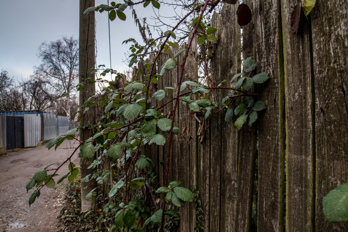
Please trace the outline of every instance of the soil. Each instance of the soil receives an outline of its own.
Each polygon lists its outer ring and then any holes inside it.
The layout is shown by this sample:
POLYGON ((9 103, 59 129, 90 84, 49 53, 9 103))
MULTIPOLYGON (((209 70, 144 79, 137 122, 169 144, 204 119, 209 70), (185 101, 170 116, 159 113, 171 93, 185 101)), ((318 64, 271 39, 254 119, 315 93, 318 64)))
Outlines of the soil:
MULTIPOLYGON (((52 147, 50 151, 44 146, 26 149, 18 149, 11 151, 0 157, 0 230, 12 232, 29 232, 34 231, 36 232, 59 231, 63 226, 57 218, 63 206, 62 204, 64 200, 65 190, 64 182, 57 190, 42 188, 40 197, 29 207, 28 200, 34 190, 31 190, 27 193, 25 186, 37 171, 41 170, 50 164, 54 164, 49 168, 54 168, 59 166, 63 162, 70 156, 77 144, 70 141, 65 141, 56 151, 52 147)), ((58 172, 59 176, 56 181, 63 175, 68 172, 68 168, 65 164, 58 172)), ((75 154, 72 161, 77 165, 78 161, 77 154, 75 154)))

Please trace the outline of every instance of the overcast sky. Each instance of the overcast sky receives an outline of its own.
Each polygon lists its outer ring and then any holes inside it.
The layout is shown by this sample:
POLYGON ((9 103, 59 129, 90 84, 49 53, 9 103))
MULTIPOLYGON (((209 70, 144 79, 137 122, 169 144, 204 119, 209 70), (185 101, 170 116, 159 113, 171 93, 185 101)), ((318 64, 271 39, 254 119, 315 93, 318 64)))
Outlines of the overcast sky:
MULTIPOLYGON (((9 76, 18 79, 27 79, 33 72, 33 66, 40 66, 40 61, 37 57, 38 49, 41 43, 45 42, 56 41, 64 36, 73 37, 78 40, 79 30, 79 0, 0 0, 1 4, 0 13, 0 71, 4 70, 8 71, 9 76)), ((127 20, 125 22, 118 20, 111 22, 112 60, 112 68, 121 71, 128 67, 123 61, 125 57, 124 53, 128 50, 129 45, 121 45, 123 40, 133 37, 140 39, 129 10, 126 9, 127 20)), ((97 64, 104 64, 109 67, 108 19, 106 13, 96 13, 96 28, 97 50, 97 64)), ((139 7, 138 17, 149 17, 153 12, 151 4, 145 10, 139 7)), ((102 4, 106 4, 108 0, 96 0, 96 5, 102 4)))

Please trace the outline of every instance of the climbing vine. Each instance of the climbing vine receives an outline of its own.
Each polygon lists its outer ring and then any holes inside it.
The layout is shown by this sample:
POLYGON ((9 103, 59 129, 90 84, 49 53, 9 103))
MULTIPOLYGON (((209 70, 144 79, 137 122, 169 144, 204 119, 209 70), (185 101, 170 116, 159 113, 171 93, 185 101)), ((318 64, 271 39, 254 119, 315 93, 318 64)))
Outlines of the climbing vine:
MULTIPOLYGON (((215 86, 206 85, 207 81, 198 81, 186 80, 185 69, 191 47, 196 36, 198 36, 198 44, 202 45, 214 42, 217 29, 202 21, 220 1, 205 0, 202 4, 197 0, 188 12, 172 29, 165 32, 157 38, 145 39, 146 43, 142 45, 133 39, 126 40, 125 43, 130 43, 130 66, 138 65, 130 81, 123 74, 111 69, 106 69, 99 75, 104 76, 110 72, 116 75, 115 81, 110 82, 96 95, 87 100, 80 108, 81 112, 86 112, 96 106, 99 113, 98 119, 95 125, 83 125, 53 139, 47 145, 48 149, 56 148, 66 140, 75 140, 80 143, 69 158, 57 168, 53 169, 48 166, 35 174, 26 186, 27 190, 35 189, 29 200, 29 206, 40 196, 40 190, 44 187, 53 188, 67 178, 70 182, 78 177, 79 169, 71 160, 72 156, 78 152, 82 160, 92 162, 89 168, 94 170, 94 174, 83 177, 80 182, 96 181, 97 185, 85 198, 93 200, 93 204, 102 211, 101 217, 112 214, 114 219, 104 226, 111 231, 142 231, 146 228, 150 231, 176 231, 179 225, 180 216, 177 210, 188 202, 195 202, 197 221, 196 231, 204 231, 204 215, 199 194, 181 186, 181 180, 169 180, 170 167, 171 149, 166 153, 164 166, 165 170, 164 186, 159 186, 157 174, 154 169, 149 153, 149 146, 172 146, 174 136, 183 132, 175 122, 178 105, 182 104, 190 110, 193 119, 201 123, 205 120, 209 120, 212 115, 223 112, 227 123, 233 122, 238 131, 244 126, 250 126, 254 124, 262 111, 266 108, 265 103, 257 98, 254 87, 265 82, 269 79, 268 73, 256 73, 257 62, 250 57, 243 61, 243 71, 234 75, 231 80, 226 80, 215 86), (162 67, 157 67, 157 62, 162 54, 174 47, 178 39, 175 30, 190 19, 189 27, 190 31, 186 47, 167 60, 162 67), (150 92, 150 86, 157 83, 167 73, 176 68, 180 68, 178 86, 165 86, 153 93, 150 92), (93 136, 82 142, 75 135, 79 129, 87 127, 93 130, 93 136), (221 104, 212 100, 209 93, 228 89, 228 93, 222 100, 221 104), (64 164, 68 164, 69 172, 56 181, 58 169, 64 164), (171 111, 165 115, 164 108, 172 104, 171 111), (150 52, 154 55, 149 64, 144 61, 150 56, 150 52), (199 12, 198 16, 193 16, 194 12, 199 12)), ((94 11, 107 12, 111 20, 126 20, 125 10, 137 6, 160 8, 160 1, 146 1, 134 2, 127 0, 121 3, 112 2, 108 4, 86 9, 85 14, 94 11)), ((205 48, 201 49, 202 62, 210 60, 205 48)), ((84 86, 80 83, 78 90, 83 90, 84 86)))

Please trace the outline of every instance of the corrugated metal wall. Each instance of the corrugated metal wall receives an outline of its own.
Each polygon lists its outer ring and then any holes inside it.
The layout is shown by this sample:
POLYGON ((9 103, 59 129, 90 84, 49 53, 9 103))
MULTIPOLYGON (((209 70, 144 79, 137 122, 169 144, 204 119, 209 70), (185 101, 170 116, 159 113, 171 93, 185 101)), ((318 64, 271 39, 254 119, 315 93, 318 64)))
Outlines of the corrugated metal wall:
POLYGON ((28 114, 24 115, 24 147, 35 147, 41 139, 41 116, 39 115, 31 114, 28 114))
POLYGON ((44 113, 43 115, 44 129, 44 134, 43 139, 44 141, 49 140, 54 138, 58 135, 57 132, 57 124, 58 124, 57 120, 57 116, 53 114, 44 113))
POLYGON ((68 131, 69 127, 69 122, 68 117, 62 116, 57 116, 57 123, 58 121, 57 127, 58 131, 58 135, 61 135, 68 131))
POLYGON ((0 115, 0 155, 5 154, 6 154, 6 123, 5 119, 6 121, 6 116, 4 115, 0 115))

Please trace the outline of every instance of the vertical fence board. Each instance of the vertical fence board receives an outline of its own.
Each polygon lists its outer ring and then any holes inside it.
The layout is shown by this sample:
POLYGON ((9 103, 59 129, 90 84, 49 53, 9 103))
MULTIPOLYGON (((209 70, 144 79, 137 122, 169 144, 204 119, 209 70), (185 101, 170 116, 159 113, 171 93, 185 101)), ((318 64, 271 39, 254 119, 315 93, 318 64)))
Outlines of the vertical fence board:
POLYGON ((348 89, 347 73, 348 67, 348 38, 347 34, 348 18, 348 6, 347 1, 343 0, 329 1, 318 1, 316 6, 311 13, 312 25, 313 62, 315 82, 315 127, 316 173, 316 196, 315 229, 322 231, 348 231, 348 222, 334 223, 328 223, 324 217, 322 210, 322 199, 328 192, 341 184, 348 182, 348 142, 347 138, 348 124, 348 111, 347 107, 348 99, 347 95, 348 89))
MULTIPOLYGON (((238 133, 232 122, 227 123, 222 119, 223 124, 221 134, 222 132, 221 175, 221 212, 220 231, 234 231, 238 223, 238 217, 236 213, 238 194, 238 133)), ((221 55, 220 75, 229 83, 234 74, 240 72, 240 58, 241 53, 240 42, 240 28, 236 20, 236 15, 237 5, 225 4, 224 5, 221 12, 221 28, 220 26, 221 33, 218 39, 219 45, 222 48, 221 55), (227 18, 230 20, 222 20, 227 18)), ((222 91, 222 97, 227 96, 228 91, 222 91)))
POLYGON ((282 28, 284 55, 286 90, 285 98, 286 104, 286 225, 287 231, 313 231, 313 226, 314 204, 313 200, 314 194, 314 172, 313 168, 314 162, 313 139, 313 111, 312 78, 311 66, 310 29, 309 20, 302 23, 303 28, 298 36, 291 31, 291 13, 297 1, 293 1, 283 0, 281 8, 282 16, 282 28))
MULTIPOLYGON (((258 87, 259 89, 259 98, 265 101, 267 109, 259 118, 258 168, 258 211, 257 226, 259 231, 284 231, 284 185, 284 153, 285 143, 284 118, 284 92, 283 59, 280 53, 282 50, 281 38, 280 11, 279 1, 274 0, 260 1, 254 0, 252 7, 255 37, 254 37, 253 44, 256 53, 255 58, 258 63, 257 72, 268 72, 271 78, 268 82, 258 87)), ((243 34, 243 36, 254 36, 251 35, 243 34)))
POLYGON ((198 145, 197 149, 198 151, 198 187, 202 201, 202 207, 204 211, 205 223, 205 227, 208 232, 209 227, 210 217, 210 203, 209 205, 210 199, 209 191, 210 183, 210 141, 211 143, 210 134, 210 120, 207 121, 203 121, 198 127, 198 131, 199 135, 195 137, 198 141, 198 145))
MULTIPOLYGON (((210 216, 209 231, 220 231, 220 209, 221 203, 220 199, 221 179, 221 171, 222 137, 221 131, 222 127, 222 119, 221 114, 214 114, 210 120, 211 134, 210 167, 210 216)), ((211 78, 214 86, 218 85, 224 78, 220 75, 221 47, 217 47, 212 55, 211 60, 211 78)), ((220 24, 220 15, 214 14, 211 21, 211 25, 216 28, 218 28, 217 37, 221 33, 220 24)), ((212 94, 212 100, 220 106, 221 106, 221 93, 216 92, 212 94)))
MULTIPOLYGON (((189 188, 193 191, 197 188, 197 138, 196 140, 197 134, 197 122, 194 118, 190 117, 188 119, 190 130, 190 137, 191 141, 190 144, 189 162, 190 168, 190 172, 189 176, 190 178, 189 182, 190 182, 189 188)), ((190 50, 187 63, 187 67, 191 67, 187 71, 189 79, 193 81, 198 81, 198 67, 197 40, 197 36, 194 37, 190 50)), ((189 203, 189 220, 190 224, 187 230, 193 232, 196 223, 194 203, 189 203)), ((197 101, 197 96, 194 97, 197 101)))

